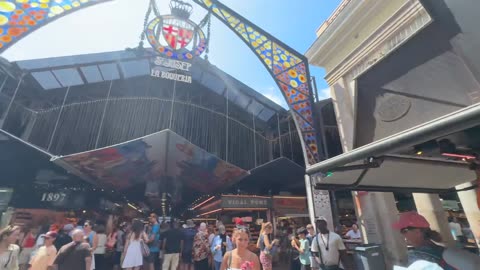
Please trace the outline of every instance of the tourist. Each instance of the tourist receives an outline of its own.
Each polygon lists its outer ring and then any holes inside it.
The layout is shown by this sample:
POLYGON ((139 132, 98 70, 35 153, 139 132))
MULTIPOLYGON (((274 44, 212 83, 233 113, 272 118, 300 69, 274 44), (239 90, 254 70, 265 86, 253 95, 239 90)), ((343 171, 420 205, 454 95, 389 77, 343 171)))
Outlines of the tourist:
POLYGON ((184 232, 184 246, 181 258, 180 270, 193 270, 193 256, 192 258, 193 250, 193 244, 194 238, 197 232, 195 228, 195 224, 193 220, 190 219, 186 221, 186 227, 183 232, 184 232))
POLYGON ((163 261, 162 270, 177 270, 180 254, 182 254, 184 242, 183 238, 184 236, 183 232, 179 229, 179 225, 178 221, 174 221, 170 230, 166 231, 161 235, 162 239, 162 250, 164 254, 163 257, 163 261))
POLYGON ((445 270, 459 269, 464 270, 477 269, 480 264, 480 257, 474 255, 468 252, 459 249, 449 248, 447 249, 439 244, 442 242, 441 236, 438 232, 431 230, 429 222, 421 215, 413 211, 411 212, 406 212, 401 214, 398 222, 393 224, 393 228, 399 230, 404 237, 407 245, 414 247, 408 251, 408 267, 419 260, 435 263, 437 264, 445 270))
POLYGON ((106 259, 106 250, 107 236, 105 230, 105 226, 101 224, 101 225, 96 226, 96 247, 93 251, 95 264, 95 269, 100 269, 98 270, 106 269, 107 264, 106 259))
POLYGON ((458 223, 458 219, 455 217, 448 217, 449 225, 450 230, 453 237, 457 242, 460 247, 465 243, 465 238, 462 230, 462 226, 458 223))
POLYGON ((215 227, 213 225, 209 225, 208 228, 208 232, 209 236, 208 238, 209 242, 209 246, 211 246, 214 238, 215 238, 216 234, 215 236, 215 227))
POLYGON ((79 229, 75 229, 72 233, 72 242, 64 246, 60 249, 54 262, 54 265, 56 265, 58 270, 91 270, 92 266, 92 255, 90 245, 83 240, 85 236, 84 231, 79 229))
POLYGON ((70 235, 74 228, 75 227, 71 224, 65 224, 63 228, 58 234, 54 242, 55 247, 58 251, 59 250, 65 245, 72 242, 72 238, 70 235))
POLYGON ((87 243, 91 246, 90 247, 92 254, 92 263, 91 261, 92 270, 95 269, 95 261, 93 253, 93 251, 97 248, 98 244, 98 239, 97 235, 95 231, 93 231, 93 224, 91 221, 87 220, 88 221, 85 221, 83 228, 87 243))
POLYGON ((271 251, 274 245, 277 244, 278 240, 276 239, 272 241, 270 237, 270 236, 273 231, 273 227, 272 223, 268 222, 262 225, 262 228, 257 242, 257 246, 260 250, 260 261, 262 265, 263 270, 271 270, 272 268, 272 256, 271 251))
POLYGON ((306 229, 304 228, 298 228, 297 232, 299 239, 299 246, 296 241, 295 243, 294 241, 294 248, 300 253, 299 258, 299 260, 301 264, 301 270, 310 270, 310 258, 311 256, 310 251, 310 247, 309 240, 305 237, 308 233, 306 229))
POLYGON ((57 252, 56 248, 53 244, 57 237, 57 233, 54 231, 50 231, 43 235, 44 241, 44 246, 40 247, 35 253, 30 262, 31 267, 30 270, 51 270, 54 264, 57 252))
POLYGON ((209 270, 209 261, 210 249, 208 236, 208 231, 206 223, 201 223, 199 227, 198 231, 194 238, 193 247, 193 256, 194 266, 195 270, 209 270))
POLYGON ((312 246, 311 251, 314 256, 314 258, 320 266, 320 269, 324 269, 333 270, 340 269, 339 265, 341 261, 347 270, 349 266, 347 258, 346 248, 341 237, 336 233, 328 231, 327 220, 321 217, 317 221, 316 225, 319 232, 316 236, 312 242, 312 246))
POLYGON ((361 233, 359 229, 357 224, 353 224, 351 230, 348 231, 345 236, 348 240, 349 239, 357 241, 361 241, 362 240, 361 233))
POLYGON ((0 231, 0 269, 4 270, 17 269, 19 264, 18 261, 20 249, 18 245, 14 244, 18 241, 21 231, 20 228, 16 226, 8 226, 0 231))
MULTIPOLYGON (((308 224, 306 227, 308 233, 306 237, 309 242, 310 248, 310 250, 313 242, 313 240, 316 235, 314 226, 312 224, 308 224)), ((310 261, 311 265, 310 266, 312 270, 317 270, 319 269, 319 265, 315 259, 313 257, 312 253, 310 253, 310 261)))
POLYGON ((126 240, 126 232, 125 232, 127 224, 124 222, 119 225, 117 232, 116 230, 116 242, 114 259, 113 260, 114 270, 119 270, 121 267, 121 260, 124 249, 124 247, 126 240))
POLYGON ((223 258, 227 251, 231 251, 233 248, 232 242, 230 238, 226 233, 226 230, 224 225, 222 224, 217 227, 218 231, 218 235, 214 237, 213 242, 212 240, 211 250, 213 255, 214 267, 215 270, 220 270, 221 265, 223 258))
POLYGON ((30 260, 32 252, 34 251, 37 238, 38 228, 37 228, 30 225, 26 227, 25 227, 23 239, 20 241, 21 251, 19 257, 19 269, 22 270, 27 270, 28 268, 28 264, 30 260))
POLYGON ((259 259, 255 254, 248 250, 249 242, 249 234, 247 230, 242 228, 243 229, 235 229, 232 236, 233 241, 236 247, 235 249, 226 253, 222 261, 220 269, 223 270, 231 269, 254 270, 261 270, 259 259))
POLYGON ((141 220, 135 219, 132 223, 131 232, 126 241, 124 251, 122 263, 122 268, 129 270, 139 270, 143 266, 142 241, 147 242, 148 238, 144 231, 144 225, 141 220))
POLYGON ((302 266, 300 260, 300 253, 297 249, 296 247, 301 245, 299 239, 294 235, 293 230, 292 228, 288 228, 287 231, 290 242, 290 245, 287 251, 288 256, 287 257, 290 264, 290 270, 299 270, 302 266))
POLYGON ((160 266, 159 258, 160 246, 160 225, 158 222, 158 217, 155 213, 151 213, 149 217, 149 222, 151 227, 150 231, 148 235, 148 245, 150 250, 150 254, 148 258, 146 258, 148 267, 149 270, 159 270, 160 266))

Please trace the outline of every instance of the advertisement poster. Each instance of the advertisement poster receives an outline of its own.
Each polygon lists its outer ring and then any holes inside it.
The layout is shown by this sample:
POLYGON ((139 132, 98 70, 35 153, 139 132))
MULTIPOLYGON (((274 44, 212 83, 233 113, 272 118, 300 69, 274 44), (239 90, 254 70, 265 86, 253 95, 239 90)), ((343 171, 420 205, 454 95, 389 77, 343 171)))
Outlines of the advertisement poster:
POLYGON ((145 195, 149 197, 159 197, 161 193, 166 192, 170 194, 179 192, 185 186, 203 192, 212 192, 221 187, 232 184, 248 174, 248 172, 224 161, 200 148, 194 145, 184 138, 169 130, 165 130, 141 138, 101 149, 55 158, 54 162, 81 177, 85 177, 101 186, 118 190, 125 190, 140 184, 145 185, 145 195))

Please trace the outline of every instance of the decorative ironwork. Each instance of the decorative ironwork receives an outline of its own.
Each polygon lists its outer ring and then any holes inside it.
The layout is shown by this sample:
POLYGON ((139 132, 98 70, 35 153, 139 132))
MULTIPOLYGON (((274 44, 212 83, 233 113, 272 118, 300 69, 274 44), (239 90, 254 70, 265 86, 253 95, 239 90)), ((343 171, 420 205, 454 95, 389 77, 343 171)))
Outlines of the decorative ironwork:
MULTIPOLYGON (((172 15, 158 16, 156 11, 156 18, 149 22, 145 31, 147 39, 156 52, 161 55, 170 58, 178 60, 190 60, 195 57, 200 56, 206 50, 207 44, 207 40, 205 35, 201 28, 189 19, 193 8, 190 4, 179 0, 172 0, 170 4, 172 15)), ((150 4, 156 6, 154 2, 150 4)))
POLYGON ((109 1, 111 0, 5 0, 0 2, 0 52, 5 50, 16 42, 36 29, 54 20, 72 12, 88 6, 109 1))
POLYGON ((313 107, 313 93, 311 85, 307 59, 300 53, 289 47, 254 24, 221 3, 213 0, 192 0, 197 4, 210 11, 240 37, 260 59, 280 88, 290 108, 294 113, 294 118, 304 143, 305 151, 304 149, 306 164, 314 164, 323 159, 324 154, 318 135, 320 131, 314 119, 313 107))

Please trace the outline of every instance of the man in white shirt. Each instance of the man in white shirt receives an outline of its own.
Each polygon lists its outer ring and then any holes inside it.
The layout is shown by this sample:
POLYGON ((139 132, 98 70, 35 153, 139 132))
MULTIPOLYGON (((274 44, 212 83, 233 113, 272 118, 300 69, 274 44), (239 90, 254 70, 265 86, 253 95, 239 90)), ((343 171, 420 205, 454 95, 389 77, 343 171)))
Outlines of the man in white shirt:
POLYGON ((361 241, 362 240, 361 233, 359 229, 357 224, 353 224, 351 230, 348 231, 345 236, 346 236, 346 238, 357 241, 361 241))
POLYGON ((450 231, 455 240, 456 240, 461 243, 465 242, 464 241, 463 233, 461 225, 458 222, 456 218, 452 217, 448 217, 450 231))
POLYGON ((331 270, 339 270, 340 260, 346 270, 351 269, 349 264, 346 259, 346 248, 341 237, 337 234, 329 231, 327 225, 327 221, 323 218, 319 218, 316 224, 319 232, 312 242, 311 250, 316 260, 320 265, 320 269, 331 270))

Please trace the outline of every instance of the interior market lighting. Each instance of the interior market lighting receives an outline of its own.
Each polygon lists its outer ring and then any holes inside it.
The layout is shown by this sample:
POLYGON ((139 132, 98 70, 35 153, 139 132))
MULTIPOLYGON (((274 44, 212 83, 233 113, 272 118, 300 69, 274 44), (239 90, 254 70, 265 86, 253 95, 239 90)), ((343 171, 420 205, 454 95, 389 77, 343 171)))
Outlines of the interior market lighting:
POLYGON ((190 209, 193 210, 201 206, 214 199, 216 197, 214 196, 211 197, 199 204, 192 208, 190 209))
POLYGON ((449 153, 442 153, 442 156, 458 158, 467 159, 465 160, 475 159, 475 157, 470 155, 465 155, 449 153))

